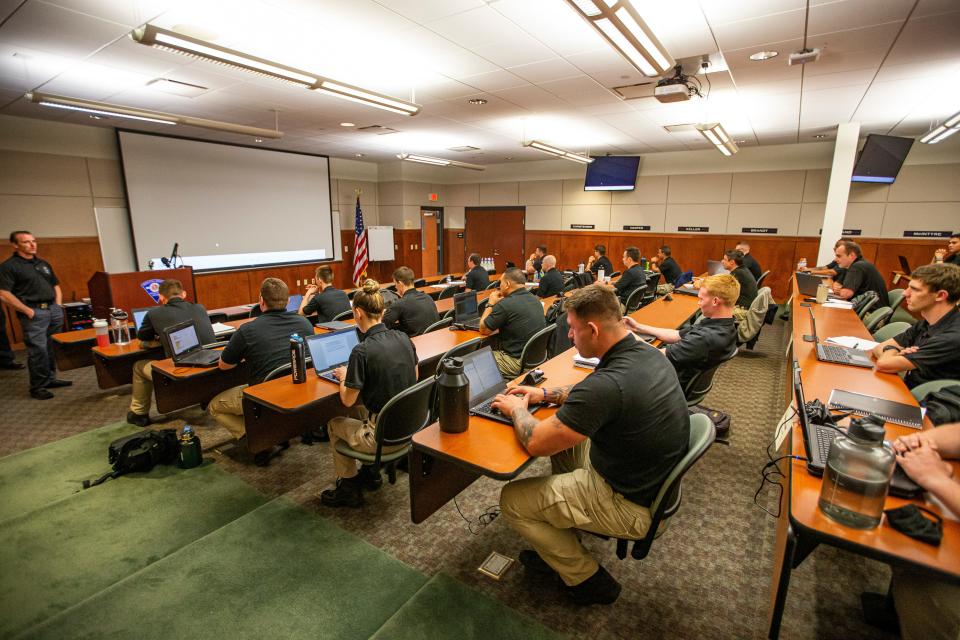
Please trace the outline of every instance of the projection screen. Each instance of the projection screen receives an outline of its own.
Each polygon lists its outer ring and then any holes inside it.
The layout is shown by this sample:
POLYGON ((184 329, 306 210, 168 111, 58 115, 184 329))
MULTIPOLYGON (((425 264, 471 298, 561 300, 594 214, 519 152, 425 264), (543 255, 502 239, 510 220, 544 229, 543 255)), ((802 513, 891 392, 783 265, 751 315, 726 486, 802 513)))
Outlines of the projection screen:
POLYGON ((178 244, 182 263, 200 271, 332 259, 334 254, 329 165, 327 157, 132 132, 121 130, 118 134, 138 269, 164 269, 161 258, 170 256, 173 245, 178 244))

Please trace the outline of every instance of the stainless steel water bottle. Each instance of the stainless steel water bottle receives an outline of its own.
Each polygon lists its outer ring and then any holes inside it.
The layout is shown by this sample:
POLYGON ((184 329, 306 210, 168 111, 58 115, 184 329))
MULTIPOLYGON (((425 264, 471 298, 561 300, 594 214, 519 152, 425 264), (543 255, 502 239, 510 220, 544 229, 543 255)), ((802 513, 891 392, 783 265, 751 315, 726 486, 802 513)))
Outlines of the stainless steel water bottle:
POLYGON ((469 404, 470 394, 468 377, 464 374, 463 361, 459 358, 448 358, 441 362, 437 377, 437 386, 440 429, 446 433, 461 433, 467 430, 469 422, 469 404))

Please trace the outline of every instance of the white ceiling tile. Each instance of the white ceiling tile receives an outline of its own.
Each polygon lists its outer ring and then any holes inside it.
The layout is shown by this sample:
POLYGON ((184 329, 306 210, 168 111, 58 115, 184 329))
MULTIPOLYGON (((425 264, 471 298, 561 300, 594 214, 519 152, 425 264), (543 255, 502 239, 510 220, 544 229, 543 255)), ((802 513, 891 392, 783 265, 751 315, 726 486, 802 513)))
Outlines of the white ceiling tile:
POLYGON ((380 4, 410 19, 421 23, 442 18, 484 6, 484 2, 480 0, 375 0, 380 4))
POLYGON ((890 65, 946 59, 955 59, 960 57, 960 11, 910 20, 898 39, 885 63, 890 65))
POLYGON ((804 25, 804 10, 794 10, 725 24, 713 25, 713 31, 721 50, 759 47, 764 44, 778 42, 802 37, 804 25))
POLYGON ((610 49, 607 44, 600 35, 577 14, 575 10, 564 2, 553 0, 499 0, 489 5, 492 9, 508 19, 520 28, 560 55, 566 56, 590 51, 610 49))
POLYGON ((733 2, 726 0, 700 0, 701 7, 708 20, 714 25, 743 20, 756 17, 805 8, 805 0, 740 0, 733 2))
POLYGON ((804 91, 816 91, 827 89, 840 88, 863 84, 864 85, 868 84, 873 80, 876 73, 875 69, 861 69, 861 70, 815 75, 807 75, 804 77, 803 84, 804 91))
POLYGON ((44 0, 49 4, 55 5, 101 19, 107 20, 133 28, 150 21, 177 4, 177 0, 127 0, 119 2, 106 0, 44 0))
POLYGON ((955 0, 920 0, 916 9, 913 14, 913 18, 923 17, 951 12, 960 11, 960 9, 955 0))
POLYGON ((842 0, 813 5, 810 8, 808 33, 812 35, 851 29, 858 29, 868 25, 876 25, 893 22, 902 23, 913 8, 916 0, 842 0))
POLYGON ((27 2, 0 27, 0 40, 13 47, 21 46, 36 49, 67 58, 82 59, 108 43, 127 34, 128 28, 122 25, 87 16, 40 2, 27 2))
POLYGON ((532 83, 544 82, 581 75, 581 71, 562 58, 552 58, 522 65, 510 66, 508 71, 532 83))
POLYGON ((190 58, 173 54, 139 44, 128 38, 121 38, 93 55, 89 60, 94 63, 126 69, 130 71, 151 75, 155 77, 163 76, 174 69, 181 69, 192 65, 194 61, 190 58))
POLYGON ((848 122, 855 111, 866 90, 868 85, 862 84, 818 90, 804 90, 801 106, 800 127, 820 127, 831 126, 848 122))
POLYGON ((613 102, 620 100, 617 96, 588 76, 578 76, 570 78, 541 83, 538 86, 547 91, 574 105, 586 105, 613 102))
POLYGON ((801 37, 773 43, 768 43, 763 47, 768 50, 777 51, 779 55, 770 59, 759 61, 751 60, 749 56, 759 51, 758 47, 754 46, 738 49, 724 50, 723 55, 728 67, 732 71, 743 69, 779 69, 790 68, 788 64, 788 57, 790 52, 803 48, 803 41, 801 37))
POLYGON ((503 16, 489 7, 484 6, 437 20, 432 20, 424 23, 425 27, 450 41, 471 49, 476 46, 496 41, 499 35, 514 36, 521 30, 503 16))
POLYGON ((74 60, 27 48, 22 46, 12 47, 6 44, 0 44, 0 76, 6 79, 10 86, 15 86, 20 90, 29 90, 41 85, 76 63, 74 60))
POLYGON ((516 37, 506 36, 501 40, 476 46, 472 49, 477 55, 502 67, 508 67, 551 59, 555 57, 556 53, 525 33, 520 32, 516 37))
POLYGON ((495 95, 519 107, 530 110, 546 110, 569 107, 567 103, 556 96, 536 86, 520 87, 494 92, 495 95))
POLYGON ((480 91, 496 91, 521 86, 527 86, 530 84, 523 79, 506 70, 498 70, 490 72, 459 78, 460 82, 468 87, 472 87, 480 91))

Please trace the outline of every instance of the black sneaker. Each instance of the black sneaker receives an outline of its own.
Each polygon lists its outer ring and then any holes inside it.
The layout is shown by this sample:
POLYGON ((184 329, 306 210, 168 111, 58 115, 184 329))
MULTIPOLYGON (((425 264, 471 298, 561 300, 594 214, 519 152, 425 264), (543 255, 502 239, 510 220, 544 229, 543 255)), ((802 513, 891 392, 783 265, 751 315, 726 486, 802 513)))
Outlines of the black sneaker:
POLYGON ((30 392, 31 397, 42 400, 51 399, 55 397, 53 393, 44 388, 32 390, 30 392))
POLYGON ((137 414, 133 412, 128 412, 126 415, 126 422, 133 425, 141 427, 146 427, 151 424, 151 420, 148 414, 137 414))
POLYGON ((378 490, 382 484, 382 475, 378 472, 374 472, 373 466, 363 465, 360 469, 358 476, 362 487, 364 490, 372 492, 378 490))
POLYGON ((589 578, 576 586, 566 588, 567 596, 576 604, 584 606, 596 604, 611 604, 617 600, 623 587, 600 565, 596 573, 589 578))
POLYGON ((543 559, 536 551, 527 549, 520 552, 518 558, 520 563, 524 566, 527 571, 542 575, 557 575, 554 569, 547 563, 543 559))
POLYGON ((25 368, 25 365, 14 361, 12 362, 0 363, 0 369, 7 370, 21 370, 25 368))
POLYGON ((338 479, 336 485, 335 489, 324 490, 320 495, 321 503, 327 506, 334 507, 348 507, 357 508, 362 506, 364 502, 361 489, 360 481, 355 477, 351 478, 338 479))
POLYGON ((46 388, 56 388, 67 387, 72 386, 73 382, 68 380, 58 379, 54 379, 47 383, 46 388))
POLYGON ((862 612, 866 623, 876 628, 884 630, 894 634, 898 633, 900 628, 898 615, 896 611, 892 597, 883 594, 870 592, 861 592, 861 599, 862 612))

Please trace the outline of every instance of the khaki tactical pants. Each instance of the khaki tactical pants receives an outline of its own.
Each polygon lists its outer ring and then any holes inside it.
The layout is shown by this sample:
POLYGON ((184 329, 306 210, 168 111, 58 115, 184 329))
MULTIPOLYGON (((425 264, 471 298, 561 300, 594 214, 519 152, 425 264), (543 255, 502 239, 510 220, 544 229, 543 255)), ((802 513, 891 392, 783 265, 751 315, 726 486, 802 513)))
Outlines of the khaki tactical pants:
MULTIPOLYGON (((337 441, 343 440, 353 449, 361 453, 376 454, 375 428, 376 424, 376 415, 371 415, 363 405, 355 405, 350 411, 348 416, 337 417, 330 420, 327 425, 330 449, 333 456, 335 473, 338 478, 351 478, 356 476, 358 472, 355 459, 345 456, 336 450, 337 441)), ((402 449, 405 445, 397 446, 383 446, 382 452, 387 453, 402 449)))
POLYGON ((519 358, 515 358, 503 351, 498 350, 494 350, 493 355, 497 363, 498 368, 504 379, 511 380, 517 377, 521 372, 521 362, 519 358))
POLYGON ((892 587, 896 609, 900 622, 902 640, 960 640, 960 586, 904 570, 895 570, 892 587))
POLYGON ((209 403, 208 410, 218 423, 229 431, 237 440, 245 436, 245 426, 242 401, 243 397, 243 391, 248 385, 244 384, 226 390, 217 395, 209 403))
POLYGON ((132 388, 132 395, 129 410, 133 413, 139 415, 147 415, 150 411, 152 400, 153 391, 152 374, 152 366, 153 360, 139 360, 133 365, 132 388))

